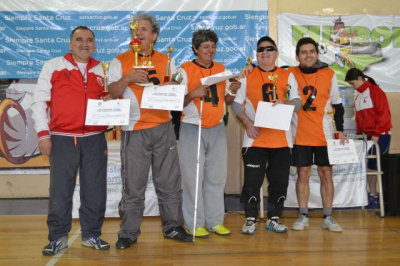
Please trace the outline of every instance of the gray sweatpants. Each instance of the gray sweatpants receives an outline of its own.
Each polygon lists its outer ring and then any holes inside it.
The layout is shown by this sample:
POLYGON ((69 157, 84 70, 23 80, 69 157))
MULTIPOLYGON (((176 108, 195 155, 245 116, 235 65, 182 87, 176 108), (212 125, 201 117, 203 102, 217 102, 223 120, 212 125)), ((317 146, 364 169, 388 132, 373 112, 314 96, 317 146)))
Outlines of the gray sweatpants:
MULTIPOLYGON (((223 224, 224 216, 224 191, 227 175, 227 141, 225 127, 223 123, 217 126, 207 129, 202 128, 201 134, 199 179, 198 202, 197 210, 196 227, 202 227, 207 223, 207 227, 213 227, 218 224, 223 224)), ((197 153, 198 149, 198 126, 186 123, 182 123, 180 129, 179 152, 180 163, 182 174, 183 202, 183 210, 185 226, 192 231, 194 223, 195 192, 196 188, 197 153)))
POLYGON ((176 139, 172 124, 168 122, 149 129, 129 131, 122 131, 121 148, 121 173, 123 184, 122 198, 119 207, 120 213, 122 220, 120 226, 121 229, 118 234, 119 238, 127 238, 136 239, 140 234, 140 226, 142 221, 144 209, 145 195, 148 180, 150 165, 152 168, 152 175, 155 188, 158 197, 159 209, 164 232, 173 227, 183 226, 182 203, 181 174, 179 167, 179 162, 176 139))
POLYGON ((52 148, 50 158, 50 177, 49 200, 49 206, 47 222, 49 233, 48 237, 50 241, 54 240, 67 235, 71 229, 72 213, 72 199, 76 182, 77 172, 79 168, 80 184, 80 193, 81 205, 79 210, 79 214, 82 236, 86 238, 94 236, 100 236, 105 214, 106 205, 107 165, 107 144, 103 133, 85 137, 76 137, 76 143, 74 137, 53 135, 51 136, 52 148))

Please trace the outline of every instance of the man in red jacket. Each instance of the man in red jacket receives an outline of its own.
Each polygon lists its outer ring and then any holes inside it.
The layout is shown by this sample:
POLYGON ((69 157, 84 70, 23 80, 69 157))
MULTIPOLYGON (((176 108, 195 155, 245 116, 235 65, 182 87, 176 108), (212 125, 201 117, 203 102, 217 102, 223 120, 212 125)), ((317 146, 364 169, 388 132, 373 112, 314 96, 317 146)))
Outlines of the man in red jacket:
POLYGON ((100 250, 109 250, 109 244, 99 238, 104 220, 106 201, 107 146, 104 134, 106 127, 102 126, 86 126, 85 123, 87 103, 88 99, 100 99, 103 91, 103 71, 99 61, 94 60, 91 56, 95 51, 95 40, 94 33, 85 26, 79 26, 71 32, 69 47, 72 53, 68 53, 63 57, 58 57, 50 60, 44 64, 37 84, 34 90, 33 102, 31 108, 33 112, 32 117, 34 121, 39 140, 38 146, 41 153, 50 157, 50 173, 49 206, 47 222, 49 233, 48 238, 51 242, 41 250, 44 255, 53 255, 64 249, 68 248, 68 234, 71 229, 72 215, 72 200, 78 168, 79 168, 81 205, 79 211, 82 236, 82 245, 100 250))

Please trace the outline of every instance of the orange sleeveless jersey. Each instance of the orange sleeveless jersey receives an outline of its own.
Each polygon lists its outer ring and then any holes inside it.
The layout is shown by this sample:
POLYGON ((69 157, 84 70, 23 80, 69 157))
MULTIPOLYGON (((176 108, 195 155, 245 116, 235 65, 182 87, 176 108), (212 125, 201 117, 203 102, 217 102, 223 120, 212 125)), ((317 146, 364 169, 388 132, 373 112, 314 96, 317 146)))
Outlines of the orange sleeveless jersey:
MULTIPOLYGON (((267 77, 276 74, 278 75, 275 84, 277 88, 277 99, 286 100, 286 96, 288 80, 290 73, 284 69, 278 68, 273 72, 264 72, 257 67, 247 78, 246 89, 246 98, 249 99, 255 110, 257 110, 258 102, 263 101, 272 102, 272 81, 267 77), (263 92, 267 89, 267 93, 263 92), (268 96, 268 100, 264 97, 268 96)), ((266 128, 260 128, 260 135, 252 142, 252 147, 275 148, 288 147, 288 144, 285 131, 266 128)))
MULTIPOLYGON (((171 120, 170 111, 162 110, 144 109, 140 108, 140 118, 134 126, 132 130, 139 130, 144 129, 151 128, 156 126, 167 122, 171 120)), ((152 62, 155 68, 149 68, 149 80, 156 84, 164 82, 164 77, 166 72, 167 60, 167 55, 154 51, 152 58, 152 62)), ((122 70, 122 74, 123 76, 127 74, 133 70, 132 66, 134 65, 134 54, 130 51, 128 51, 116 57, 120 61, 122 70)), ((140 106, 142 98, 144 87, 131 83, 128 85, 134 94, 140 106)), ((140 55, 139 57, 140 61, 141 59, 140 55)))
MULTIPOLYGON (((217 91, 217 97, 219 98, 217 106, 213 106, 212 102, 203 101, 202 128, 211 128, 221 123, 221 119, 223 118, 225 111, 225 93, 226 81, 215 84, 217 91)), ((183 67, 187 75, 187 85, 188 89, 187 93, 189 93, 201 85, 201 78, 217 74, 225 71, 225 67, 221 64, 214 62, 212 67, 208 69, 201 67, 193 62, 186 62, 183 67)), ((182 120, 184 122, 194 121, 198 122, 198 119, 194 120, 193 119, 194 116, 198 117, 200 109, 200 98, 195 98, 193 101, 197 109, 191 108, 192 103, 185 107, 183 111, 183 115, 182 120), (185 116, 186 116, 188 121, 185 121, 185 116)), ((211 92, 208 93, 211 95, 211 92)))
POLYGON ((332 85, 332 79, 334 75, 334 71, 327 67, 320 69, 315 73, 307 74, 302 73, 299 67, 290 67, 289 69, 296 78, 302 103, 302 108, 298 111, 297 128, 294 144, 306 146, 326 146, 327 144, 324 128, 324 122, 325 108, 330 102, 330 92, 332 85), (307 102, 313 100, 309 106, 309 110, 305 111, 303 107, 307 102), (316 92, 314 92, 315 98, 312 100, 312 93, 314 87, 316 92))

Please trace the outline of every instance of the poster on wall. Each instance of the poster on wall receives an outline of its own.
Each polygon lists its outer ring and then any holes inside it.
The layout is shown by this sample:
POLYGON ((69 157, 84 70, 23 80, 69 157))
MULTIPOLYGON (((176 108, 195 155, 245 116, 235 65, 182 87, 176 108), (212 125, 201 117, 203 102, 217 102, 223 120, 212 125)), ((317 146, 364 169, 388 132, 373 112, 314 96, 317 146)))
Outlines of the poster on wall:
POLYGON ((191 39, 193 32, 202 29, 211 29, 217 33, 219 39, 215 61, 224 64, 232 73, 238 73, 246 63, 246 58, 254 55, 254 48, 258 39, 268 33, 268 0, 257 0, 249 2, 233 0, 181 1, 167 0, 163 1, 141 0, 112 0, 100 3, 95 0, 80 1, 76 0, 68 1, 68 5, 61 1, 29 0, 23 1, 3 0, 0 9, 0 80, 3 82, 0 89, 0 168, 35 167, 48 166, 48 158, 40 155, 37 146, 37 138, 33 128, 30 107, 34 86, 44 63, 50 59, 69 52, 70 32, 79 25, 87 25, 96 35, 96 51, 92 56, 98 60, 110 61, 117 55, 129 50, 129 43, 132 37, 130 32, 129 21, 135 13, 148 12, 156 18, 162 30, 153 49, 166 54, 168 47, 175 47, 171 56, 175 61, 177 66, 195 58, 191 48, 191 39))
POLYGON ((6 168, 25 167, 29 168, 40 167, 49 167, 49 161, 48 156, 42 156, 38 149, 38 140, 36 132, 33 127, 32 113, 30 106, 32 102, 33 90, 37 80, 31 79, 0 79, 0 168, 6 168))
POLYGON ((285 65, 293 66, 298 64, 295 58, 295 48, 298 40, 304 37, 309 37, 315 40, 319 45, 320 60, 328 64, 336 73, 339 83, 344 86, 349 86, 344 80, 345 75, 349 68, 355 67, 359 69, 369 76, 373 77, 383 90, 387 92, 400 92, 400 55, 399 51, 400 45, 400 16, 351 15, 346 15, 340 16, 336 15, 318 16, 283 13, 278 15, 278 37, 280 54, 278 62, 280 66, 285 65))

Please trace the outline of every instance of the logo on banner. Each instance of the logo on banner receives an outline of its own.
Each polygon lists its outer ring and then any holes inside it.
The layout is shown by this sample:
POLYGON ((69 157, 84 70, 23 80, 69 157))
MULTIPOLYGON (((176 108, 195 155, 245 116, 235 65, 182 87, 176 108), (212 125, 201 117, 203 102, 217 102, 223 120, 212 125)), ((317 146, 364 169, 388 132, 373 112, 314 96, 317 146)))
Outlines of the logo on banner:
POLYGON ((357 68, 363 71, 369 66, 375 64, 384 60, 383 52, 383 48, 388 46, 391 42, 392 38, 392 34, 389 28, 379 26, 371 30, 364 26, 360 26, 348 25, 346 21, 340 16, 332 21, 332 26, 325 26, 317 25, 313 26, 307 25, 291 25, 293 42, 292 45, 295 46, 300 39, 304 37, 311 37, 317 42, 319 51, 322 57, 321 60, 329 64, 331 69, 335 71, 339 82, 343 85, 348 85, 344 81, 345 75, 350 68, 357 68))

